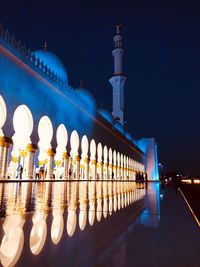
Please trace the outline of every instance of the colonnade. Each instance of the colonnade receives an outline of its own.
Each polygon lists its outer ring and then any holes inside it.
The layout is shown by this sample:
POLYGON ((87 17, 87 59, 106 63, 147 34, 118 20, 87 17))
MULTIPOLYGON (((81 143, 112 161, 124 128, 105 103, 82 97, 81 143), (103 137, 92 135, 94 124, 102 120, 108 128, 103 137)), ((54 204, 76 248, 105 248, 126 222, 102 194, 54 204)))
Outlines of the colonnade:
POLYGON ((38 132, 39 140, 38 144, 33 144, 31 139, 34 123, 32 114, 29 108, 25 105, 21 105, 17 107, 13 115, 13 121, 14 135, 10 137, 4 136, 3 127, 6 121, 7 114, 7 110, 5 102, 2 96, 0 96, 0 179, 22 179, 26 180, 38 178, 43 179, 73 179, 77 180, 81 179, 90 180, 134 180, 136 172, 145 173, 144 165, 127 156, 100 143, 97 144, 93 138, 90 142, 85 134, 80 140, 77 130, 72 131, 70 138, 70 150, 67 152, 68 138, 68 133, 64 124, 60 124, 56 130, 56 137, 57 145, 54 149, 51 144, 53 136, 53 127, 49 116, 43 116, 40 120, 38 126, 38 132))

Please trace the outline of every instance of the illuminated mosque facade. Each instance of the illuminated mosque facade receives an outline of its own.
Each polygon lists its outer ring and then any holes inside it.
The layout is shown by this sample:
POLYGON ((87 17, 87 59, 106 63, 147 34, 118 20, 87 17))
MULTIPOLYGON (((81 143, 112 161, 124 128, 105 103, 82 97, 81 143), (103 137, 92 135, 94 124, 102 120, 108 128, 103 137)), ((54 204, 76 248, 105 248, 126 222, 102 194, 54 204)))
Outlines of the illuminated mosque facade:
POLYGON ((42 169, 42 179, 76 179, 135 180, 136 174, 145 177, 146 172, 149 180, 158 180, 158 169, 157 148, 155 138, 147 138, 136 140, 124 129, 124 88, 126 80, 122 65, 124 50, 122 46, 122 37, 119 24, 117 25, 112 54, 114 58, 114 73, 110 80, 113 92, 113 107, 112 114, 103 109, 98 109, 95 99, 81 84, 79 88, 74 89, 69 84, 67 73, 64 66, 59 58, 46 48, 32 52, 5 29, 0 25, 0 179, 22 179, 27 180, 37 178, 38 170, 42 169))

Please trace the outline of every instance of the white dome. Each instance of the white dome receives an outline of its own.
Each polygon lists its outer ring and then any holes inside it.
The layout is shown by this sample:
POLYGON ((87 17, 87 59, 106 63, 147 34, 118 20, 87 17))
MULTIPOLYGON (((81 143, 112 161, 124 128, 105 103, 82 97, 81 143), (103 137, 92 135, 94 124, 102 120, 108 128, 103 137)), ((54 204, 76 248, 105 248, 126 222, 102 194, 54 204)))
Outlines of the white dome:
POLYGON ((37 50, 33 52, 35 54, 36 58, 39 58, 42 62, 43 60, 44 65, 47 65, 48 69, 49 67, 51 71, 55 71, 53 72, 58 75, 58 77, 62 79, 63 81, 67 83, 68 81, 67 73, 65 68, 63 64, 59 58, 54 54, 51 52, 47 50, 43 49, 44 50, 37 50))

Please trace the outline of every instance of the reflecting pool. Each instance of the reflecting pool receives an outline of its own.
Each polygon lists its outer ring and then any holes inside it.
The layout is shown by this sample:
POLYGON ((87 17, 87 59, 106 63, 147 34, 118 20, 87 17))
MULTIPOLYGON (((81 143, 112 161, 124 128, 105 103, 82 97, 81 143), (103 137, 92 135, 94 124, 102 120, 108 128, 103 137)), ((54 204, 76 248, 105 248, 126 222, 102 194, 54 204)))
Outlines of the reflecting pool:
MULTIPOLYGON (((146 204, 147 198, 147 190, 145 184, 139 184, 132 181, 68 181, 55 182, 13 182, 0 184, 0 198, 1 202, 0 209, 0 260, 2 266, 101 266, 102 257, 107 249, 112 247, 111 244, 118 239, 122 238, 124 231, 132 227, 138 219, 140 214, 145 213, 148 215, 149 209, 146 204)), ((150 222, 155 224, 159 222, 157 217, 155 222, 150 222)), ((124 257, 120 254, 118 255, 121 260, 124 257)), ((124 266, 122 265, 109 265, 112 266, 124 266)), ((150 193, 148 197, 152 197, 150 193)))

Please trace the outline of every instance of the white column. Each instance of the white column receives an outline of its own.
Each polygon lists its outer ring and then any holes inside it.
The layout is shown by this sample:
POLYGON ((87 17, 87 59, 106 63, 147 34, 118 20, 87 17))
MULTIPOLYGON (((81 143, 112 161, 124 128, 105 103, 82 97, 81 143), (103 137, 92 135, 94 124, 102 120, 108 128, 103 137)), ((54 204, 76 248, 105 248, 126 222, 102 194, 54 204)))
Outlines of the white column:
POLYGON ((5 179, 6 177, 7 169, 8 151, 9 147, 12 142, 12 140, 8 138, 4 137, 0 137, 0 179, 5 179))
POLYGON ((90 159, 86 158, 84 160, 84 179, 87 180, 89 179, 89 160, 90 159))
POLYGON ((54 160, 55 150, 51 149, 48 149, 47 154, 47 168, 46 179, 53 179, 53 168, 54 160))
POLYGON ((64 167, 63 175, 63 179, 69 179, 69 173, 68 175, 69 165, 69 155, 66 151, 63 155, 64 167))
POLYGON ((96 180, 96 166, 97 164, 95 159, 91 159, 93 160, 90 160, 90 162, 92 173, 92 180, 96 180))
POLYGON ((33 179, 34 177, 33 178, 34 164, 34 154, 37 148, 36 146, 32 144, 28 144, 26 148, 27 156, 26 154, 25 163, 25 167, 24 165, 25 173, 25 179, 33 179))

